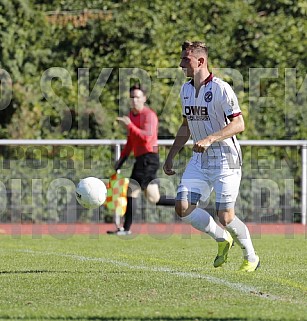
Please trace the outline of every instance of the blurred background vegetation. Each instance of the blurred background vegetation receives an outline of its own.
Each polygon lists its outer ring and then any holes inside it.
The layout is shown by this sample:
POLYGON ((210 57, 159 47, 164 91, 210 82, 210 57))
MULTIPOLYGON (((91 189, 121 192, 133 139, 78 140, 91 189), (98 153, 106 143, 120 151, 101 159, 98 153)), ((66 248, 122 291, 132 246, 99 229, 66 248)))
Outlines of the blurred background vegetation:
POLYGON ((9 73, 13 83, 13 96, 10 104, 1 111, 0 126, 0 138, 124 138, 125 132, 114 128, 114 119, 120 110, 119 83, 119 68, 138 68, 144 70, 151 79, 150 105, 160 114, 160 139, 173 137, 181 120, 178 92, 174 90, 169 98, 175 79, 158 78, 157 68, 177 68, 180 60, 180 44, 187 39, 208 42, 211 68, 233 68, 243 76, 244 86, 241 92, 237 92, 247 119, 247 129, 241 138, 254 139, 301 139, 306 137, 307 129, 305 125, 303 109, 306 102, 306 85, 305 76, 307 61, 306 49, 307 45, 307 5, 305 0, 277 0, 273 2, 259 0, 211 1, 156 0, 148 1, 116 1, 96 0, 52 1, 0 0, 0 67, 9 73), (93 99, 87 99, 78 86, 78 72, 79 68, 89 68, 90 93, 104 68, 113 68, 106 83, 93 99), (53 67, 65 68, 72 83, 64 85, 59 79, 59 73, 53 78, 54 96, 48 97, 43 94, 41 83, 48 70, 53 67), (285 92, 286 72, 295 91, 285 92), (275 72, 269 71, 252 72, 250 68, 276 68, 275 72), (91 125, 80 131, 82 119, 88 119, 91 125), (258 85, 259 74, 262 78, 260 88, 256 88, 256 93, 248 87, 258 85))
MULTIPOLYGON (((150 86, 149 104, 159 114, 159 139, 173 138, 181 121, 181 109, 178 93, 184 79, 178 68, 181 43, 185 40, 200 40, 208 43, 210 68, 223 78, 230 81, 235 87, 246 122, 246 130, 238 139, 307 139, 306 117, 307 85, 306 73, 307 57, 306 53, 307 41, 307 3, 303 0, 277 0, 273 2, 261 0, 208 1, 162 0, 141 1, 75 0, 30 0, 0 0, 0 65, 1 97, 0 139, 123 139, 127 133, 115 121, 116 116, 127 111, 126 83, 121 83, 123 75, 128 73, 134 81, 143 72, 150 86), (12 81, 11 98, 7 104, 5 98, 12 81)), ((299 202, 301 168, 297 159, 291 159, 283 149, 275 149, 265 157, 269 161, 287 159, 287 175, 296 181, 295 198, 299 202)), ((280 173, 264 166, 256 172, 263 178, 281 179, 280 173)), ((255 177, 255 168, 251 169, 252 155, 247 151, 245 158, 247 162, 246 173, 248 177, 255 177)), ((109 165, 100 175, 106 177, 112 172, 109 165)), ((101 154, 110 162, 110 151, 101 154)), ((4 147, 1 154, 8 153, 4 147)), ((65 177, 65 167, 61 175, 65 177)))

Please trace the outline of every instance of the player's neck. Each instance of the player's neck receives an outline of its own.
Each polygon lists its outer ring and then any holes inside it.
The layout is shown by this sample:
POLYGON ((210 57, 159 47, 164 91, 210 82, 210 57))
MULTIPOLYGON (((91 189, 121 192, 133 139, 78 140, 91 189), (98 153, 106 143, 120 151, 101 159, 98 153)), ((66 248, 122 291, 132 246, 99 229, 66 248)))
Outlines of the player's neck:
POLYGON ((207 78, 210 77, 210 73, 208 69, 202 69, 195 75, 193 79, 194 81, 194 86, 197 90, 205 83, 207 78))
POLYGON ((134 116, 135 114, 135 116, 138 115, 141 111, 142 113, 143 108, 144 110, 145 105, 141 106, 143 107, 136 108, 132 108, 131 110, 134 116))

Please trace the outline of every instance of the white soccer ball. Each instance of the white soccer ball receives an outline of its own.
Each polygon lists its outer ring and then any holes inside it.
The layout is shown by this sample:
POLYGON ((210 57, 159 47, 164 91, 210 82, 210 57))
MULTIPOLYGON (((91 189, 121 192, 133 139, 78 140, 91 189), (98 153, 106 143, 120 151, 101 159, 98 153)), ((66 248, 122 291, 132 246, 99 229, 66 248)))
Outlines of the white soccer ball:
POLYGON ((105 202, 107 193, 107 189, 104 183, 99 179, 95 177, 86 177, 88 178, 81 179, 76 188, 75 195, 76 193, 76 198, 79 204, 88 209, 94 209, 99 207, 105 202))

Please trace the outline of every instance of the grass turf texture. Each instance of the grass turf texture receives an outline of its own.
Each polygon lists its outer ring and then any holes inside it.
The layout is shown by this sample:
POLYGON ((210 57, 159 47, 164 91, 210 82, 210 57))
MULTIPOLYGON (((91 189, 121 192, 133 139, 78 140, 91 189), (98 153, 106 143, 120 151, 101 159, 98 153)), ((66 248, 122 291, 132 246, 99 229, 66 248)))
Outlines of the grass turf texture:
POLYGON ((307 241, 305 236, 295 236, 291 239, 281 236, 263 236, 253 240, 263 266, 254 273, 243 273, 237 271, 242 261, 240 248, 236 246, 230 250, 228 261, 223 267, 214 269, 212 265, 217 249, 215 242, 199 235, 185 236, 179 235, 170 237, 143 235, 128 237, 101 235, 95 237, 74 235, 68 238, 59 239, 51 236, 41 236, 37 239, 30 236, 21 236, 17 239, 10 236, 1 236, 0 297, 0 320, 124 320, 128 321, 153 320, 205 321, 274 320, 307 320, 307 275, 306 271, 307 259, 307 241))

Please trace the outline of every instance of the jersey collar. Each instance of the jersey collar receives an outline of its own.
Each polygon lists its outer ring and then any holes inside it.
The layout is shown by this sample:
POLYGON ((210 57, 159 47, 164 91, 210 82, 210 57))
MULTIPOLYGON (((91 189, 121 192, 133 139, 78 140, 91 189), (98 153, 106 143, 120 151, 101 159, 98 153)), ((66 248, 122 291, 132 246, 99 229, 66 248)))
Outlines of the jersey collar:
MULTIPOLYGON (((213 77, 214 77, 212 73, 210 73, 210 75, 201 83, 201 87, 203 85, 207 85, 211 80, 212 82, 213 77)), ((193 78, 190 82, 190 84, 194 86, 194 80, 193 78)))

